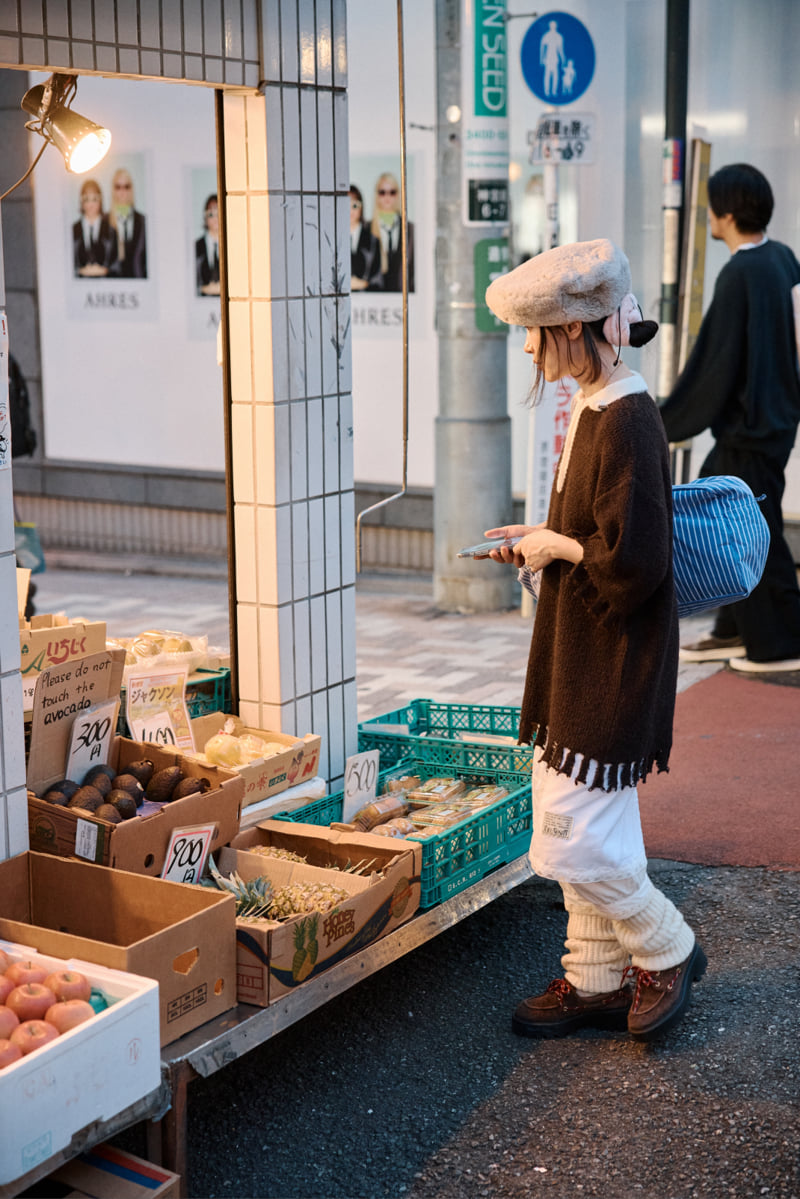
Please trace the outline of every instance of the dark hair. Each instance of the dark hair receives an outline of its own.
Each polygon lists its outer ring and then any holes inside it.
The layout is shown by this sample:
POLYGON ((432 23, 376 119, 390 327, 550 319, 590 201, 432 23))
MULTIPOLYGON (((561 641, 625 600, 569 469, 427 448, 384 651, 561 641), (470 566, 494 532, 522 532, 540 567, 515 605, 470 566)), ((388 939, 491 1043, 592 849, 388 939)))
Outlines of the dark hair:
POLYGON ((355 185, 351 184, 349 188, 349 194, 353 195, 363 207, 363 197, 361 192, 359 188, 355 185))
MULTIPOLYGON (((606 339, 603 331, 603 327, 606 317, 582 324, 581 337, 589 369, 588 382, 595 382, 602 372, 602 364, 597 347, 598 342, 605 343, 606 339)), ((543 344, 542 359, 546 358, 548 351, 552 351, 556 345, 558 334, 563 334, 563 326, 547 326, 539 329, 543 344)), ((535 406, 542 398, 545 380, 544 371, 534 365, 534 380, 529 397, 530 405, 535 406)), ((575 365, 572 353, 572 342, 567 338, 567 360, 571 369, 575 365)))
POLYGON ((720 217, 730 213, 740 233, 756 233, 765 230, 772 216, 774 205, 774 197, 768 180, 758 169, 748 164, 741 163, 725 166, 710 176, 707 182, 709 205, 715 216, 720 217))

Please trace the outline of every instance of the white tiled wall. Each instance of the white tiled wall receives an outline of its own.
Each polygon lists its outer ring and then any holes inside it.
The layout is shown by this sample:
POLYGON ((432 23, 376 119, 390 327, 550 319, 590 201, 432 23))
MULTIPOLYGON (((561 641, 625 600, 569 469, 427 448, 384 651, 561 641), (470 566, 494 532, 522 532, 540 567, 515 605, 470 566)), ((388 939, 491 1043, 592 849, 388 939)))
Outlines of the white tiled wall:
MULTIPOLYGON (((233 472, 240 716, 252 725, 302 734, 312 729, 323 736, 321 772, 335 787, 341 780, 346 756, 356 749, 355 660, 355 566, 349 325, 347 278, 349 216, 345 202, 349 183, 345 93, 344 3, 303 0, 280 7, 281 46, 265 52, 266 82, 263 98, 226 94, 224 106, 228 240, 233 472)), ((264 4, 265 22, 276 6, 264 4)))
MULTIPOLYGON (((224 107, 232 427, 232 481, 235 500, 235 561, 240 713, 247 723, 270 729, 322 734, 321 772, 334 788, 341 784, 345 759, 356 748, 354 511, 350 358, 349 251, 345 0, 225 0, 224 6, 201 0, 165 0, 144 6, 119 0, 90 4, 83 0, 26 0, 21 4, 0 2, 0 64, 46 71, 61 67, 262 89, 262 94, 226 91, 224 107)), ((11 471, 0 471, 0 604, 5 615, 0 633, 0 860, 28 847, 21 681, 19 674, 11 471)))

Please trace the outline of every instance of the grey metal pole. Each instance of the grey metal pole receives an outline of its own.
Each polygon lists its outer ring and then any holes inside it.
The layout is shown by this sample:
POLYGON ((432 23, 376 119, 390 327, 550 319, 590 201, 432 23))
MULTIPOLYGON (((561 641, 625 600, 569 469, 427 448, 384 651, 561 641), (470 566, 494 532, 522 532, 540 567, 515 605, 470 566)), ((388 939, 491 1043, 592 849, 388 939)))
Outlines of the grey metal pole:
POLYGON ((476 294, 476 248, 486 237, 498 238, 499 230, 468 224, 464 221, 462 60, 463 0, 436 0, 437 73, 437 167, 436 310, 439 353, 439 407, 435 428, 434 552, 434 603, 441 610, 473 612, 512 608, 514 601, 514 572, 490 562, 457 558, 458 549, 481 540, 485 529, 509 523, 512 517, 511 470, 511 424, 507 409, 506 329, 486 333, 478 328, 476 315, 484 297, 476 294))

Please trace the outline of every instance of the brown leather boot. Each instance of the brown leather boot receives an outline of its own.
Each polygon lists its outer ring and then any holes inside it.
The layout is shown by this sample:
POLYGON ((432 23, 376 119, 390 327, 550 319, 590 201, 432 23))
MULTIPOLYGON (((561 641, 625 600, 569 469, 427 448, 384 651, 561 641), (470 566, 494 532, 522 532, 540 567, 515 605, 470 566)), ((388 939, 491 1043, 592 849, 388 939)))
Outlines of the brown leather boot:
POLYGON ((706 955, 696 941, 692 951, 684 961, 673 967, 659 971, 648 971, 640 967, 630 966, 623 972, 623 983, 630 977, 635 981, 634 994, 627 1023, 630 1034, 637 1040, 650 1041, 668 1031, 681 1019, 689 1005, 692 982, 700 979, 705 972, 707 965, 706 955))
POLYGON ((555 979, 541 995, 526 999, 518 1006, 512 1017, 512 1030, 522 1036, 545 1038, 563 1037, 584 1027, 624 1030, 627 1026, 627 1018, 632 999, 632 990, 626 985, 615 991, 582 997, 566 979, 555 979))

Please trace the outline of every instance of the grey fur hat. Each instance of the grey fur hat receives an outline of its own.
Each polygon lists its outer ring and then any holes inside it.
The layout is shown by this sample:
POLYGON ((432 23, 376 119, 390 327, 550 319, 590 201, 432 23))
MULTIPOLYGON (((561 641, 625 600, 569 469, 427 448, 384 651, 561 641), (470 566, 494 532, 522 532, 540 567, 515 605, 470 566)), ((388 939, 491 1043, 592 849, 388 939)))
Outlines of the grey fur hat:
POLYGON ((571 243, 548 250, 526 261, 510 272, 495 279, 486 290, 486 303, 493 313, 504 322, 525 327, 540 327, 562 325, 574 320, 591 321, 608 316, 614 312, 631 288, 630 267, 626 255, 607 238, 571 243))

